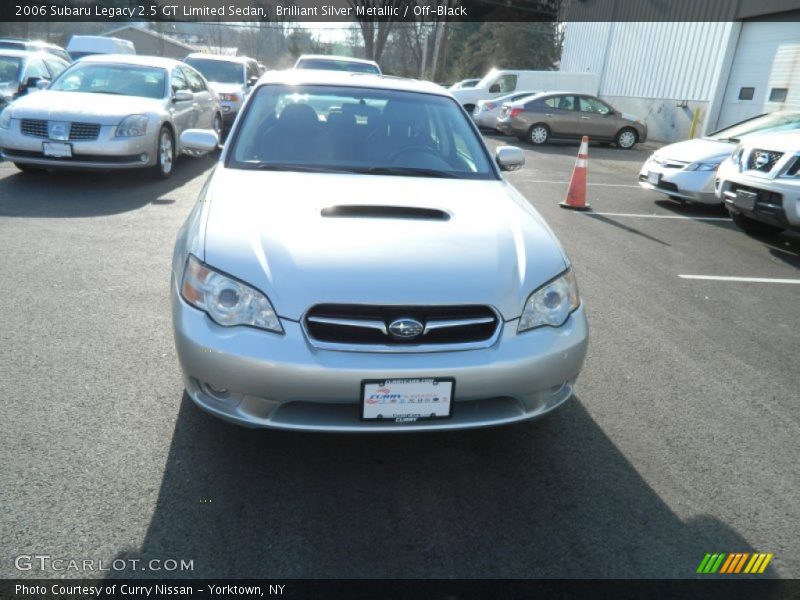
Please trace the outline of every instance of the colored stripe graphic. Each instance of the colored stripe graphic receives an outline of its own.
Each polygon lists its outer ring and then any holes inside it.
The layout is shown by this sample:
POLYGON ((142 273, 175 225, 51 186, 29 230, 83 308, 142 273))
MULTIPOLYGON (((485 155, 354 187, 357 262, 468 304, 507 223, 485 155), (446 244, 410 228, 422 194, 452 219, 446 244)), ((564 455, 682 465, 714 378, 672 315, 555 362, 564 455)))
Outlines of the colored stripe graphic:
POLYGON ((706 553, 703 558, 696 571, 699 574, 763 574, 774 556, 772 553, 740 553, 706 553))

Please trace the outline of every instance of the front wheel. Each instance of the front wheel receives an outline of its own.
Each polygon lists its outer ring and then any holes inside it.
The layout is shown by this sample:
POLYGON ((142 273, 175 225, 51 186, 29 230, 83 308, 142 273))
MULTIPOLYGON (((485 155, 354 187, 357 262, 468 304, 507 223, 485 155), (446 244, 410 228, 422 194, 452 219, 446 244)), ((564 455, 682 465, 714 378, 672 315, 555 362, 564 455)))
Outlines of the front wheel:
POLYGON ((19 163, 13 163, 15 167, 24 173, 31 173, 41 171, 43 170, 41 169, 30 165, 19 163))
POLYGON ((159 179, 166 179, 170 177, 173 170, 175 158, 175 152, 173 136, 169 128, 164 125, 159 132, 157 148, 157 163, 153 169, 154 176, 159 179))
POLYGON ((223 134, 223 121, 221 115, 217 113, 214 118, 213 123, 213 129, 216 133, 220 143, 222 142, 223 134))
POLYGON ((760 222, 750 218, 740 213, 730 212, 732 220, 740 228, 746 233, 754 235, 776 235, 782 232, 784 228, 760 222))
POLYGON ((638 141, 638 137, 635 130, 631 128, 625 128, 619 131, 615 139, 615 142, 618 147, 622 149, 631 149, 638 141))
POLYGON ((543 145, 548 141, 550 134, 549 130, 546 126, 541 124, 538 124, 531 127, 528 132, 528 141, 535 145, 543 145))

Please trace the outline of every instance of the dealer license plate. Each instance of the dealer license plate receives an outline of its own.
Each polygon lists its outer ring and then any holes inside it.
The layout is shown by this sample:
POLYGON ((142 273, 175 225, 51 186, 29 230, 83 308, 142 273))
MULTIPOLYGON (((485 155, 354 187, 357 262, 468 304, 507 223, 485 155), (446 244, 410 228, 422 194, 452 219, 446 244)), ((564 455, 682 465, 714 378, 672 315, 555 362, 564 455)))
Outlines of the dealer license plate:
POLYGON ((43 142, 43 154, 48 157, 59 158, 72 157, 72 147, 70 143, 43 142))
POLYGON ((451 417, 455 382, 454 378, 428 378, 420 379, 366 380, 362 382, 361 416, 363 420, 381 420, 401 423, 429 419, 442 419, 451 417))
POLYGON ((661 174, 657 172, 652 171, 648 171, 648 182, 652 185, 658 185, 660 181, 661 174))

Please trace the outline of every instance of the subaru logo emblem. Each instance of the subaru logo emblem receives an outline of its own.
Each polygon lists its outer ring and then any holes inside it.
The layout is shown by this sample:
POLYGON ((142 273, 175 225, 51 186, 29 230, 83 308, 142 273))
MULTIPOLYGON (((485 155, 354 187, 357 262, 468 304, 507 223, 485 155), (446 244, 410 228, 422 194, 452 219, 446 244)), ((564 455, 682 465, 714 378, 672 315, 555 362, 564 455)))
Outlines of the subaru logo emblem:
POLYGON ((768 164, 770 157, 768 153, 758 152, 755 158, 755 164, 758 169, 768 164))
POLYGON ((408 318, 402 318, 394 321, 388 327, 389 332, 392 337, 406 340, 415 338, 422 334, 424 330, 423 324, 414 319, 408 318))

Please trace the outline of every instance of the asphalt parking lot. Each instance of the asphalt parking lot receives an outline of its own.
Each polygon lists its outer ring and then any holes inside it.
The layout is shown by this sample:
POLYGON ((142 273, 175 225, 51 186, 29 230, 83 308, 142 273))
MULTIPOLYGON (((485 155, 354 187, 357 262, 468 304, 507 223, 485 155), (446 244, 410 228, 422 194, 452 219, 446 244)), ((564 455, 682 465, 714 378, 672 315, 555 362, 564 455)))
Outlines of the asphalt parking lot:
MULTIPOLYGON (((707 552, 774 552, 767 576, 800 577, 800 398, 798 285, 681 278, 686 275, 800 279, 800 235, 753 239, 736 229, 723 210, 681 207, 635 184, 648 149, 589 148, 589 215, 559 209, 577 153, 577 143, 535 148, 526 145, 527 167, 508 176, 546 218, 572 257, 591 324, 590 350, 574 399, 547 419, 510 427, 459 433, 381 436, 317 435, 239 429, 202 414, 184 396, 171 334, 168 283, 172 242, 214 162, 209 159, 180 159, 172 180, 152 183, 137 173, 87 174, 23 174, 8 163, 0 163, 0 296, 0 396, 3 400, 0 458, 1 577, 42 576, 40 571, 17 572, 12 558, 23 553, 82 559, 193 559, 194 571, 171 575, 205 577, 689 577, 707 552)), ((92 573, 49 572, 43 575, 75 577, 92 573)), ((124 571, 122 575, 162 576, 166 573, 124 571)))

